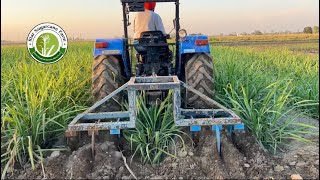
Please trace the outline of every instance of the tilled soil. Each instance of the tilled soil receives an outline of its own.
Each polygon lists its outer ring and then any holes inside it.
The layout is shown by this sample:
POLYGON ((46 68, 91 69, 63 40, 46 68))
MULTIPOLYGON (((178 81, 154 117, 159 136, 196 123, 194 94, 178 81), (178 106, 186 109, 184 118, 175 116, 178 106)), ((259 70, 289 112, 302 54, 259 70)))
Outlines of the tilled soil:
MULTIPOLYGON (((138 179, 245 179, 259 179, 263 178, 284 179, 290 179, 292 174, 299 174, 305 179, 319 179, 319 149, 318 145, 305 145, 288 152, 280 157, 272 156, 259 145, 253 136, 248 133, 237 133, 231 139, 225 131, 221 135, 221 156, 217 152, 215 135, 211 132, 202 131, 200 142, 196 148, 193 148, 189 142, 186 151, 179 149, 177 158, 167 157, 160 165, 154 166, 148 165, 143 165, 139 162, 139 158, 134 158, 131 163, 130 157, 127 157, 127 164, 138 179)), ((44 163, 45 177, 49 179, 131 179, 135 178, 127 169, 124 163, 122 153, 117 150, 112 142, 104 141, 96 144, 96 155, 92 159, 91 150, 91 144, 87 144, 75 151, 63 153, 56 157, 47 158, 44 163)), ((14 173, 9 175, 9 178, 16 179, 39 179, 44 177, 40 164, 36 168, 33 172, 30 167, 23 170, 14 170, 14 173)))

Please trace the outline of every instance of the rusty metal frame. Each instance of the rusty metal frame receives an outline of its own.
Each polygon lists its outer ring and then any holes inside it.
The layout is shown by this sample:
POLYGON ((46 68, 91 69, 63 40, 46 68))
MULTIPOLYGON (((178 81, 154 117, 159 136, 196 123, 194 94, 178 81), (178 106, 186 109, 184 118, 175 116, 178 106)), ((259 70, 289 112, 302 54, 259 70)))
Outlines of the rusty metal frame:
POLYGON ((135 127, 136 115, 137 115, 136 102, 136 95, 137 91, 144 90, 166 90, 175 88, 176 89, 180 89, 180 82, 177 76, 155 76, 153 77, 132 77, 129 81, 113 92, 99 101, 82 113, 78 115, 72 120, 67 129, 65 135, 68 137, 77 135, 76 131, 84 131, 115 130, 133 128, 135 127), (110 112, 92 113, 92 111, 119 93, 124 90, 127 90, 128 94, 128 102, 129 106, 128 111, 110 112), (90 120, 113 119, 117 118, 129 118, 129 121, 105 122, 96 121, 87 123, 79 122, 85 120, 90 120))
POLYGON ((204 100, 209 102, 213 105, 219 108, 220 109, 182 109, 180 104, 181 100, 181 98, 180 97, 180 102, 178 102, 179 96, 177 91, 175 94, 177 93, 178 94, 174 96, 174 103, 178 103, 179 104, 174 104, 174 107, 178 113, 174 113, 175 122, 177 126, 196 126, 219 125, 230 125, 241 124, 241 120, 239 116, 237 116, 234 112, 215 101, 207 96, 198 91, 192 87, 181 81, 180 80, 181 85, 190 91, 194 93, 204 100), (200 115, 205 117, 203 118, 193 118, 200 115), (221 116, 223 117, 216 117, 217 115, 221 116), (179 108, 179 113, 178 111, 179 108))
POLYGON ((66 132, 66 136, 75 136, 77 131, 95 131, 96 133, 100 130, 118 130, 122 129, 135 128, 136 116, 137 116, 136 99, 137 91, 146 90, 173 90, 173 100, 174 106, 173 110, 175 123, 178 126, 190 126, 223 125, 232 125, 241 124, 241 119, 232 111, 183 82, 179 80, 177 76, 153 76, 149 77, 132 77, 129 81, 113 92, 99 101, 82 113, 76 116, 70 123, 66 132), (127 90, 128 94, 128 102, 129 106, 128 111, 110 112, 92 113, 92 111, 119 93, 124 90, 127 90), (185 109, 181 108, 181 86, 196 94, 204 100, 209 102, 220 109, 185 109), (100 119, 119 119, 115 122, 101 122, 100 119), (130 121, 119 121, 120 118, 128 118, 130 121), (93 122, 85 123, 79 121, 84 120, 89 121, 98 120, 93 122), (201 118, 197 117, 201 116, 201 118))
MULTIPOLYGON (((65 134, 68 137, 77 135, 78 134, 73 132, 82 131, 90 131, 107 130, 125 128, 133 128, 135 127, 133 118, 129 117, 132 116, 134 117, 133 113, 135 113, 135 110, 130 109, 130 101, 129 104, 129 111, 121 112, 109 112, 95 113, 91 113, 91 112, 104 103, 128 87, 128 83, 126 83, 113 92, 99 101, 82 113, 76 116, 69 124, 65 134), (84 120, 104 119, 117 118, 124 118, 126 117, 131 119, 128 123, 128 121, 122 122, 102 122, 82 123, 79 121, 84 120)), ((131 96, 135 97, 135 92, 128 91, 128 93, 132 95, 131 96)))
POLYGON ((166 90, 171 89, 180 88, 180 82, 177 76, 159 76, 151 77, 153 76, 149 77, 133 77, 129 80, 128 85, 128 89, 137 90, 166 90))

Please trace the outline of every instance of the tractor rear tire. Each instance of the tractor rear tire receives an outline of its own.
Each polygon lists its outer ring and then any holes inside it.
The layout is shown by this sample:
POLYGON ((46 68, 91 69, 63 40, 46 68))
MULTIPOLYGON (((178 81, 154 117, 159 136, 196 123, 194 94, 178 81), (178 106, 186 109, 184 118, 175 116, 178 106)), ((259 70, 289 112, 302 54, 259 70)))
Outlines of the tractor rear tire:
MULTIPOLYGON (((122 77, 120 59, 114 56, 100 55, 95 58, 93 62, 92 71, 92 93, 94 97, 94 101, 96 102, 102 99, 114 91, 121 86, 124 82, 122 77)), ((113 98, 107 101, 103 104, 97 108, 97 112, 105 112, 107 111, 111 112, 116 111, 121 111, 121 99, 120 95, 114 95, 113 98)))
MULTIPOLYGON (((96 102, 102 99, 111 93, 124 84, 124 79, 122 75, 121 66, 121 58, 114 56, 100 55, 95 58, 93 62, 92 71, 92 93, 94 97, 94 101, 96 102)), ((119 93, 101 105, 96 109, 96 112, 108 112, 121 111, 121 105, 123 98, 119 93)), ((123 149, 123 144, 126 142, 122 136, 122 130, 119 138, 117 135, 110 135, 106 132, 106 140, 113 142, 116 148, 123 149)))
MULTIPOLYGON (((205 53, 199 53, 197 54, 193 54, 189 60, 185 63, 185 82, 190 86, 199 91, 210 98, 214 98, 214 81, 212 55, 205 53)), ((201 97, 190 91, 186 90, 185 101, 186 99, 187 106, 198 109, 210 108, 214 108, 214 105, 202 99, 201 97)))

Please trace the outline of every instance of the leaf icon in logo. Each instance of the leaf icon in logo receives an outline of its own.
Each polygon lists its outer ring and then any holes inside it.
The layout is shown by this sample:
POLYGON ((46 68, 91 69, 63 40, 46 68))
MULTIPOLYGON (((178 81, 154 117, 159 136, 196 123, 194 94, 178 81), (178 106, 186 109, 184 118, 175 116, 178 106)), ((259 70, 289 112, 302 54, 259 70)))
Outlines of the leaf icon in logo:
POLYGON ((37 51, 43 56, 47 57, 51 56, 55 54, 59 47, 59 42, 57 38, 54 34, 50 33, 45 33, 41 35, 40 35, 36 42, 37 51))

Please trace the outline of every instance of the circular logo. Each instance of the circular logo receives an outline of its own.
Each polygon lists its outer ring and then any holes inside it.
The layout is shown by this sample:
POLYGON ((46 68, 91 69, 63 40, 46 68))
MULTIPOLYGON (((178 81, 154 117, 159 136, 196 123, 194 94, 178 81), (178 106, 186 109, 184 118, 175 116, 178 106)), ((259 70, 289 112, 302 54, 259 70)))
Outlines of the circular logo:
POLYGON ((41 63, 49 64, 52 63, 56 62, 62 58, 65 54, 67 50, 68 39, 67 38, 66 34, 62 28, 55 24, 51 23, 41 23, 33 28, 30 32, 27 39, 27 45, 29 53, 34 59, 41 63))

